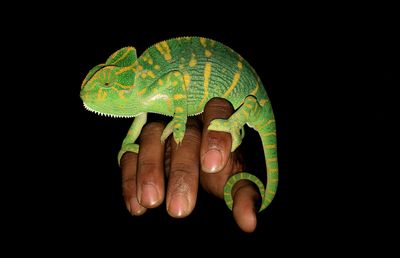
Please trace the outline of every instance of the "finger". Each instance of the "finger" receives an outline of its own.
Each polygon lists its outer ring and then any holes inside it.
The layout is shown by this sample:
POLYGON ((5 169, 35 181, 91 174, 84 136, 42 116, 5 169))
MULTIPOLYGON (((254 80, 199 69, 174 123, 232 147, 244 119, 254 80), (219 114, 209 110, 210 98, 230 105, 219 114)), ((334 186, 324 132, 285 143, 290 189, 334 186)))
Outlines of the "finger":
POLYGON ((232 105, 227 101, 223 99, 219 98, 214 98, 207 103, 204 110, 203 119, 204 124, 202 137, 200 154, 201 158, 201 167, 204 172, 211 173, 215 173, 220 171, 224 168, 228 161, 230 155, 231 145, 231 137, 229 133, 212 131, 208 131, 207 129, 210 123, 213 119, 220 118, 229 118, 234 111, 232 105))
POLYGON ((147 209, 139 204, 136 193, 137 193, 136 181, 137 169, 137 165, 138 155, 134 153, 130 152, 126 152, 122 157, 120 162, 122 171, 122 183, 123 195, 125 202, 127 208, 130 213, 137 216, 143 214, 147 209))
POLYGON ((221 171, 217 173, 207 173, 201 170, 200 177, 200 181, 203 188, 208 192, 222 199, 224 198, 224 188, 225 184, 231 175, 232 176, 235 172, 243 171, 243 163, 240 150, 240 146, 235 152, 231 153, 228 159, 227 163, 221 171))
POLYGON ((178 147, 174 141, 171 141, 171 163, 166 200, 168 213, 173 217, 180 218, 189 215, 195 206, 198 188, 200 139, 201 135, 199 122, 193 119, 188 120, 184 138, 182 142, 178 147))
POLYGON ((233 202, 233 215, 238 225, 243 231, 248 232, 253 232, 255 229, 257 224, 256 209, 256 203, 260 200, 260 196, 255 185, 251 182, 246 180, 241 180, 235 184, 232 190, 233 202))
POLYGON ((145 207, 152 208, 161 204, 164 198, 164 144, 162 144, 160 138, 164 128, 163 124, 155 122, 146 125, 142 130, 140 137, 140 148, 138 160, 137 187, 137 197, 140 204, 145 207))

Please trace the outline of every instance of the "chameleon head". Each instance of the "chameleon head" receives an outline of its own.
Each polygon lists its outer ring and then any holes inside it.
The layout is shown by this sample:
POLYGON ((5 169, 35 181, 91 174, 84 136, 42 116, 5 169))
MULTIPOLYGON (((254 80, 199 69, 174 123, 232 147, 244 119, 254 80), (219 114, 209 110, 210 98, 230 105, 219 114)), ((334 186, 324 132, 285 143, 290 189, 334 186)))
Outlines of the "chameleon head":
POLYGON ((117 51, 107 59, 106 63, 98 65, 91 69, 82 83, 80 94, 80 96, 86 109, 102 115, 118 117, 134 117, 137 113, 141 113, 137 109, 138 106, 130 96, 135 90, 134 82, 135 78, 134 66, 136 59, 136 50, 132 47, 126 47, 117 51))

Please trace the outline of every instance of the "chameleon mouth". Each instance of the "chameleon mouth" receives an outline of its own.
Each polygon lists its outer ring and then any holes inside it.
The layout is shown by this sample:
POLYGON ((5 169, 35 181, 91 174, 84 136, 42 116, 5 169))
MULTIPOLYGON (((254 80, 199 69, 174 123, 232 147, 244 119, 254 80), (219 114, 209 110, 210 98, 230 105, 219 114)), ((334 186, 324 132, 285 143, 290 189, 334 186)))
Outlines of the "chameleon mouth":
POLYGON ((122 118, 131 118, 135 116, 123 115, 118 115, 106 113, 100 112, 90 107, 85 103, 83 103, 83 104, 85 108, 85 109, 89 111, 97 114, 103 116, 107 117, 122 118))

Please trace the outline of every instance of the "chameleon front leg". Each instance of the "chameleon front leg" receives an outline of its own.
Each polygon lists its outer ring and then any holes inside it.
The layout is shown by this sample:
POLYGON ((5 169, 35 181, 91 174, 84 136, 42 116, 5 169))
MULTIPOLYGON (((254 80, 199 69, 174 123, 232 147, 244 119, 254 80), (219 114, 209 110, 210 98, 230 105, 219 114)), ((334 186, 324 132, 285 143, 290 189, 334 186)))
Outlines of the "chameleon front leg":
POLYGON ((185 132, 188 113, 187 104, 187 86, 185 82, 183 74, 181 72, 175 71, 167 75, 167 81, 169 89, 168 91, 173 103, 173 111, 174 109, 173 119, 168 123, 163 132, 161 138, 162 143, 172 134, 176 143, 179 145, 182 141, 184 137, 185 132))
POLYGON ((135 117, 135 118, 126 136, 123 141, 121 149, 118 154, 118 164, 120 164, 120 161, 123 154, 128 151, 136 153, 140 152, 139 151, 139 145, 135 143, 141 132, 141 131, 147 120, 147 113, 142 113, 135 117))

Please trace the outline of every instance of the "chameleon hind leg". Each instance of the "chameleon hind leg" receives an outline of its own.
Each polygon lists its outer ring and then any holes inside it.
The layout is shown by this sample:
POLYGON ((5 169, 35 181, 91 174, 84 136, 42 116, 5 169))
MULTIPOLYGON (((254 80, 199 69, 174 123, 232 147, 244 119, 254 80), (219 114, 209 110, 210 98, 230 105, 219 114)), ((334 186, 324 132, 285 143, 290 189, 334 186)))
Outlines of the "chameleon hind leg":
POLYGON ((139 145, 134 143, 140 135, 141 131, 147 120, 147 113, 143 113, 135 117, 135 118, 122 144, 121 149, 118 154, 118 163, 120 166, 120 161, 123 154, 128 151, 135 153, 139 153, 139 145))
POLYGON ((244 125, 250 121, 250 114, 252 114, 259 110, 260 106, 254 96, 247 96, 244 101, 243 105, 233 114, 227 119, 215 119, 209 124, 208 130, 221 131, 230 133, 232 138, 232 144, 231 151, 233 152, 241 143, 244 137, 244 125))
MULTIPOLYGON (((252 120, 257 119, 260 113, 261 107, 258 102, 254 96, 247 96, 244 101, 243 105, 228 119, 216 119, 211 122, 208 128, 210 130, 228 132, 232 135, 232 151, 234 151, 241 143, 244 136, 244 129, 243 127, 245 123, 248 123, 252 120)), ((228 207, 232 210, 233 205, 232 190, 233 186, 240 180, 248 180, 254 183, 258 188, 261 195, 264 199, 265 191, 265 187, 263 183, 255 176, 249 173, 243 172, 234 175, 229 178, 224 187, 224 199, 228 207)))
POLYGON ((173 102, 174 111, 173 118, 167 125, 164 130, 161 136, 161 141, 164 142, 172 133, 176 143, 179 145, 183 140, 186 128, 187 117, 188 113, 187 106, 187 93, 186 91, 187 87, 184 78, 183 73, 176 71, 170 73, 166 76, 167 82, 170 88, 170 97, 173 102))

